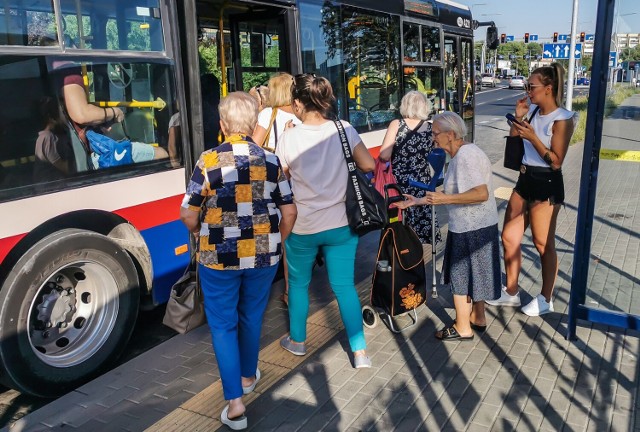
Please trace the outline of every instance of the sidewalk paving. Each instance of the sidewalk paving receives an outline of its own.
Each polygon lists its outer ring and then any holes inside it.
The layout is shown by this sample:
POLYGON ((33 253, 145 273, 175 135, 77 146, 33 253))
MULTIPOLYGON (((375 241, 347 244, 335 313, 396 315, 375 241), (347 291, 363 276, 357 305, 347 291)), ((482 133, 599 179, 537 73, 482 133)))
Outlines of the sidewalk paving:
MULTIPOLYGON (((368 350, 374 366, 371 370, 353 370, 345 332, 339 332, 270 386, 267 379, 256 387, 258 392, 247 406, 249 430, 262 431, 449 431, 534 431, 640 431, 639 399, 640 349, 639 332, 581 323, 576 342, 565 339, 581 163, 583 146, 579 144, 570 148, 564 165, 566 205, 558 217, 557 242, 560 266, 554 303, 556 313, 531 319, 514 308, 487 307, 488 330, 470 342, 439 342, 432 334, 454 315, 451 293, 441 286, 439 299, 427 299, 427 306, 419 309, 419 325, 395 336, 382 324, 366 331, 368 350)), ((14 423, 12 431, 86 430, 103 431, 182 430, 167 421, 178 408, 187 406, 219 380, 207 326, 170 340, 14 423)), ((590 276, 591 299, 605 307, 639 311, 638 276, 638 169, 637 164, 603 161, 600 166, 599 195, 602 199, 594 229, 594 254, 598 260, 590 276), (611 222, 605 215, 613 211, 626 217, 611 222)), ((264 324, 261 347, 269 347, 288 331, 287 313, 278 299, 282 286, 281 282, 274 285, 264 324)), ((521 279, 523 303, 539 292, 541 276, 538 255, 527 233, 523 246, 524 263, 521 279)), ((358 250, 356 279, 363 304, 368 302, 368 288, 377 242, 375 234, 363 238, 358 250)), ((310 315, 335 306, 324 269, 318 269, 312 283, 310 315)), ((502 168, 501 162, 494 166, 494 186, 502 197, 514 185, 516 173, 502 168)), ((211 406, 205 417, 218 426, 219 409, 211 406)), ((497 199, 501 218, 506 206, 505 199, 497 199)), ((437 258, 438 271, 442 262, 441 251, 437 258)), ((441 221, 446 221, 446 214, 439 214, 441 221)))

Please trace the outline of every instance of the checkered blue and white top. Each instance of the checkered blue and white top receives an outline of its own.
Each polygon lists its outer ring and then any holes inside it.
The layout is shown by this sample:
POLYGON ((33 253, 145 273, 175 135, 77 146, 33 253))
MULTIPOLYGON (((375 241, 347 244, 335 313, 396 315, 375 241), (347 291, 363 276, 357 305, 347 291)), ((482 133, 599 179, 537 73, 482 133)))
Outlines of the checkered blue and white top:
POLYGON ((268 267, 278 263, 281 255, 281 238, 278 227, 280 219, 275 209, 282 205, 293 204, 293 196, 289 182, 285 176, 277 156, 256 145, 250 137, 235 135, 214 149, 205 151, 200 157, 188 184, 182 207, 199 212, 201 224, 199 247, 197 255, 198 262, 209 268, 220 270, 233 270, 268 267))

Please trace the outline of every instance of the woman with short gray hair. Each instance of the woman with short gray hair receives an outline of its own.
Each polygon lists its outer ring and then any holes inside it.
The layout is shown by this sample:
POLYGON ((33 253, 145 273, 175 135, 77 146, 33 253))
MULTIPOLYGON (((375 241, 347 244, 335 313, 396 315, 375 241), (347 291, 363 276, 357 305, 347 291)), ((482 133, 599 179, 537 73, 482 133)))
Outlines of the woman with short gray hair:
POLYGON ((421 198, 405 195, 408 200, 394 204, 400 208, 430 205, 446 205, 449 216, 449 226, 441 275, 442 283, 450 285, 453 294, 456 317, 455 323, 435 333, 439 340, 473 340, 475 331, 484 331, 486 327, 484 301, 500 298, 501 280, 497 207, 493 193, 491 163, 482 150, 472 143, 464 142, 467 130, 463 120, 454 112, 445 112, 434 116, 432 131, 436 144, 450 155, 451 159, 444 181, 444 192, 428 192, 421 198))
POLYGON ((204 306, 220 373, 224 397, 228 402, 220 416, 221 422, 234 430, 243 430, 248 425, 242 396, 253 392, 262 375, 257 369, 262 321, 269 297, 270 289, 281 257, 282 243, 291 231, 297 215, 289 182, 276 155, 265 150, 253 142, 250 136, 257 121, 257 103, 248 93, 232 92, 221 101, 219 107, 221 129, 227 140, 215 148, 202 153, 190 178, 180 212, 182 221, 198 240, 197 245, 198 274, 204 298, 204 306), (280 221, 276 213, 276 207, 281 213, 280 221))
MULTIPOLYGON (((417 91, 410 91, 401 99, 400 112, 402 118, 391 122, 384 138, 379 158, 382 163, 390 162, 392 171, 397 183, 404 192, 417 197, 423 197, 426 191, 409 186, 409 178, 425 183, 429 183, 431 179, 427 158, 434 146, 431 130, 432 126, 428 121, 432 111, 432 106, 426 95, 417 91)), ((423 245, 432 244, 432 214, 429 206, 408 209, 404 216, 406 221, 419 237, 423 245)), ((437 221, 435 219, 436 229, 436 242, 441 241, 440 233, 437 221)), ((426 246, 423 253, 427 254, 426 246)))

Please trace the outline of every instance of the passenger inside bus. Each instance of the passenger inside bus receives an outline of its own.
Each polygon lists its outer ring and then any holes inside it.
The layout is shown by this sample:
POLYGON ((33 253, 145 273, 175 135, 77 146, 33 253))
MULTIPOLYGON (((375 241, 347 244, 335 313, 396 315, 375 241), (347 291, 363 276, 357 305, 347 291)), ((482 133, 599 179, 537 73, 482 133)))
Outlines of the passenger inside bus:
POLYGON ((34 181, 38 184, 43 182, 61 179, 75 172, 75 161, 68 128, 62 116, 58 102, 55 98, 46 96, 39 102, 39 110, 42 117, 42 124, 44 128, 39 132, 35 145, 34 181))
MULTIPOLYGON (((76 67, 66 67, 58 70, 62 73, 62 97, 67 115, 86 151, 90 153, 92 168, 98 169, 98 161, 97 154, 91 151, 86 135, 87 130, 94 130, 100 134, 108 134, 113 123, 121 123, 125 118, 125 113, 118 107, 98 107, 88 102, 81 71, 76 67)), ((134 163, 144 162, 159 159, 168 158, 168 152, 163 148, 140 142, 131 142, 131 155, 134 163)), ((58 62, 57 66, 68 66, 68 64, 62 65, 58 62)), ((54 62, 54 70, 56 67, 56 62, 54 62)))

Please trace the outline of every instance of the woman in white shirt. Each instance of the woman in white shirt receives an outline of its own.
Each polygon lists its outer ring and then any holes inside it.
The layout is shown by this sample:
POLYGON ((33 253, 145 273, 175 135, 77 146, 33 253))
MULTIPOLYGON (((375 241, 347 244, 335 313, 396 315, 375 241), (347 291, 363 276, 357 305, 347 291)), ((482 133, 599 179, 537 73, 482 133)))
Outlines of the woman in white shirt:
POLYGON ((279 73, 270 79, 268 85, 269 90, 267 102, 268 107, 263 109, 259 114, 258 118, 258 122, 252 137, 257 144, 274 153, 277 147, 278 141, 290 121, 294 125, 300 124, 300 121, 293 112, 291 97, 291 89, 293 82, 293 78, 290 74, 284 73, 279 73))
POLYGON ((436 338, 443 340, 472 340, 474 336, 473 330, 484 331, 486 327, 484 302, 500 297, 501 279, 497 206, 493 192, 491 163, 482 150, 474 144, 463 141, 467 131, 464 121, 454 112, 444 112, 434 117, 432 131, 436 144, 452 157, 444 181, 444 192, 427 192, 423 198, 405 195, 408 200, 394 204, 401 209, 416 205, 446 205, 449 216, 449 228, 446 242, 442 272, 442 283, 450 285, 453 295, 456 319, 454 324, 436 332, 436 338))
POLYGON ((555 235, 557 216, 564 199, 564 187, 561 169, 574 129, 574 113, 561 107, 563 95, 564 71, 557 62, 534 70, 525 86, 531 105, 527 104, 527 97, 517 100, 514 116, 520 121, 512 124, 510 135, 523 137, 525 151, 518 180, 510 199, 505 214, 502 236, 506 277, 506 285, 499 299, 488 304, 499 306, 521 306, 518 281, 522 260, 521 242, 526 229, 530 225, 534 244, 541 258, 542 282, 541 293, 521 309, 528 316, 537 316, 554 311, 552 299, 553 290, 558 270, 558 263, 555 245, 555 235))
MULTIPOLYGON (((354 354, 354 368, 372 367, 365 351, 366 345, 362 321, 361 306, 354 282, 354 272, 358 236, 349 227, 346 212, 345 200, 348 181, 348 170, 337 128, 333 120, 334 116, 333 107, 335 100, 329 80, 310 74, 296 76, 292 92, 294 110, 303 123, 293 128, 287 129, 280 139, 276 152, 286 174, 290 177, 298 216, 291 235, 285 242, 286 258, 289 274, 289 301, 290 335, 281 339, 281 347, 295 355, 306 355, 306 323, 309 305, 308 287, 311 280, 313 267, 318 251, 323 253, 331 286, 336 296, 351 349, 354 354)), ((349 123, 342 121, 357 167, 366 172, 374 171, 375 162, 356 131, 349 123)))

